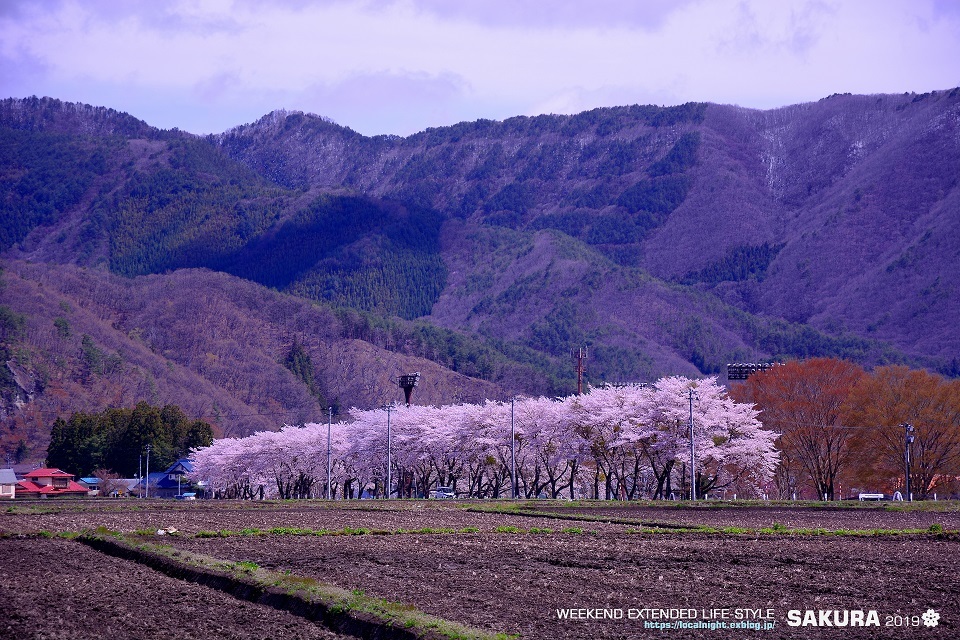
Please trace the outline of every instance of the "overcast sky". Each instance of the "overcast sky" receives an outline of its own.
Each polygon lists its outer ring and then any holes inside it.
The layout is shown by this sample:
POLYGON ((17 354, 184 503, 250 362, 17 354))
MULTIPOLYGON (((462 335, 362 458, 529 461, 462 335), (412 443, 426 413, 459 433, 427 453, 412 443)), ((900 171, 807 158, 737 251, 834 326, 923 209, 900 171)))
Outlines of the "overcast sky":
POLYGON ((573 113, 601 106, 702 101, 768 108, 815 100, 837 92, 868 93, 923 92, 960 86, 960 0, 193 0, 0 0, 0 97, 48 96, 118 109, 156 126, 200 133, 221 132, 280 108, 321 114, 364 134, 410 134, 425 128, 469 120, 549 113, 573 113))

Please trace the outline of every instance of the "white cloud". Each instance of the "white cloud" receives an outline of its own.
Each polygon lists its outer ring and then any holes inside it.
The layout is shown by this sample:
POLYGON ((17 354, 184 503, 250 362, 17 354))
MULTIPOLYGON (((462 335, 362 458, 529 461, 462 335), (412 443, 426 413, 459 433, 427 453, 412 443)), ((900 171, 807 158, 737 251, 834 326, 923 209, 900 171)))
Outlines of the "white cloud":
POLYGON ((457 120, 552 112, 572 112, 612 104, 711 101, 763 108, 816 99, 835 92, 888 92, 923 91, 960 85, 955 61, 960 58, 960 10, 945 0, 902 2, 898 0, 701 0, 640 2, 559 0, 546 4, 537 0, 338 0, 267 3, 245 0, 157 3, 152 1, 52 0, 46 3, 8 2, 0 13, 0 95, 43 94, 124 109, 133 104, 146 110, 132 113, 154 124, 200 132, 224 130, 240 122, 228 120, 248 113, 250 120, 279 107, 319 112, 364 133, 407 133, 457 120))

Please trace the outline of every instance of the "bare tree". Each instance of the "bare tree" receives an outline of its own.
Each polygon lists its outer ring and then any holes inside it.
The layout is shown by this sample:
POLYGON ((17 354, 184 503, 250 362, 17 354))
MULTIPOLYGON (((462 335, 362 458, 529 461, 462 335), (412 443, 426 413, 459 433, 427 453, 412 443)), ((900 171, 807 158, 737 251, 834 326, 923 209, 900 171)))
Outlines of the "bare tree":
MULTIPOLYGON (((738 401, 753 402, 761 411, 760 418, 765 427, 778 433, 778 447, 788 464, 796 460, 804 471, 817 497, 832 500, 836 497, 836 484, 838 476, 850 461, 853 430, 843 423, 845 403, 852 389, 866 373, 856 364, 829 358, 817 358, 800 362, 796 361, 754 374, 745 383, 734 388, 731 393, 738 401)), ((781 476, 788 470, 781 468, 781 476)))

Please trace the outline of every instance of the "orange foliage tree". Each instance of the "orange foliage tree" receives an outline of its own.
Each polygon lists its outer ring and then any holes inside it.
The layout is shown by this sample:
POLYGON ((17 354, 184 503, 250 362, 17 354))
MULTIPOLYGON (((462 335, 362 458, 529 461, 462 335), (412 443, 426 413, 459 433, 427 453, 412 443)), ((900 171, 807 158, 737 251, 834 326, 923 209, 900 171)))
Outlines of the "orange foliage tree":
POLYGON ((819 498, 835 499, 838 476, 850 461, 853 430, 844 424, 844 406, 850 392, 865 375, 863 369, 849 362, 828 358, 817 358, 804 361, 794 361, 751 375, 747 381, 732 388, 730 394, 736 401, 754 403, 761 412, 759 417, 765 427, 778 433, 777 445, 781 454, 781 462, 775 479, 780 498, 788 498, 808 485, 819 498))
POLYGON ((906 469, 905 450, 906 423, 914 427, 910 466, 911 488, 915 496, 924 499, 941 485, 945 487, 960 474, 960 381, 949 382, 934 374, 901 366, 879 367, 869 376, 863 378, 852 391, 848 403, 846 420, 849 424, 859 426, 854 443, 858 453, 854 467, 855 477, 861 482, 891 490, 903 487, 906 469))

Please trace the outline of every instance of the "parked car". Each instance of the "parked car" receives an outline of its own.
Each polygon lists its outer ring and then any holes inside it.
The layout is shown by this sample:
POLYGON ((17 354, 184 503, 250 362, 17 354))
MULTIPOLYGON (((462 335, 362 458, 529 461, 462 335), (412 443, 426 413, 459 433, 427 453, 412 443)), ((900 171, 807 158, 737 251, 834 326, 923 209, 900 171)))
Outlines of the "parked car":
POLYGON ((433 499, 451 499, 455 498, 454 491, 449 487, 439 487, 433 491, 433 499))

